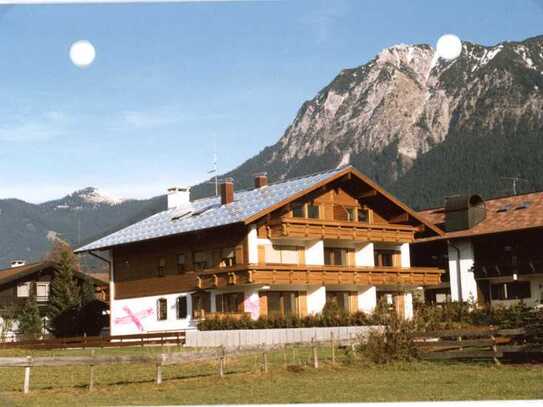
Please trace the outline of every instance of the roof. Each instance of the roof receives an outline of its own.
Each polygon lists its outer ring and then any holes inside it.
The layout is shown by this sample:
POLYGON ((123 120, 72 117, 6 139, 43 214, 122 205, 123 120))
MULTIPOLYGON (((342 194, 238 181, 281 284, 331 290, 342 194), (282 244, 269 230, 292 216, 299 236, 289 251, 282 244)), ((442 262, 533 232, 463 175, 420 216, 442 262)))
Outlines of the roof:
MULTIPOLYGON (((6 269, 0 270, 0 285, 7 284, 7 283, 25 278, 35 273, 45 270, 55 268, 55 264, 50 261, 40 261, 17 267, 11 267, 6 269)), ((97 285, 103 285, 107 283, 108 279, 104 281, 96 275, 96 276, 78 271, 74 273, 76 278, 82 278, 82 276, 86 276, 91 279, 92 282, 97 285)))
POLYGON ((175 235, 195 231, 239 223, 250 223, 281 206, 286 204, 323 185, 349 173, 353 174, 380 193, 420 222, 425 224, 436 233, 442 233, 442 231, 418 216, 417 213, 383 190, 367 177, 355 170, 351 165, 303 177, 292 179, 255 189, 235 192, 233 202, 222 206, 219 197, 213 197, 196 200, 183 207, 164 210, 143 220, 77 249, 76 253, 110 248, 116 246, 175 235))
MULTIPOLYGON (((506 232, 543 227, 543 192, 537 192, 520 195, 509 196, 491 199, 485 201, 486 213, 486 218, 480 223, 469 229, 447 233, 443 236, 439 237, 432 237, 418 240, 418 242, 428 241, 443 238, 450 239, 506 232)), ((435 225, 442 225, 445 221, 445 213, 444 208, 436 208, 420 211, 419 214, 427 220, 435 225)))

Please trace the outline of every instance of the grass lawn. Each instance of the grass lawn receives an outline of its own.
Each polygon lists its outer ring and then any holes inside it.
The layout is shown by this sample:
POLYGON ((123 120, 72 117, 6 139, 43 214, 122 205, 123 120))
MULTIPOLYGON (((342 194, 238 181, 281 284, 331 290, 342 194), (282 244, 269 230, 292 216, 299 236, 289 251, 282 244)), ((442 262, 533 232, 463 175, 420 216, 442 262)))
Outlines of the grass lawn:
MULTIPOLYGON (((218 378, 216 363, 164 367, 162 385, 154 384, 155 368, 151 365, 132 365, 100 366, 96 368, 96 388, 92 393, 87 390, 89 368, 84 366, 64 367, 32 368, 31 393, 27 395, 22 394, 23 368, 0 368, 0 406, 44 406, 162 404, 279 403, 316 402, 409 401, 440 400, 525 399, 543 399, 543 365, 505 365, 497 367, 487 363, 414 363, 385 366, 364 366, 356 361, 348 363, 348 357, 339 351, 337 366, 331 366, 329 349, 320 349, 320 366, 318 370, 309 365, 310 350, 298 348, 295 354, 290 349, 286 355, 290 365, 303 366, 299 372, 284 369, 284 352, 276 352, 269 355, 269 374, 260 373, 261 357, 247 356, 237 360, 227 360, 225 379, 218 378)), ((9 350, 0 352, 0 356, 27 355, 39 356, 50 355, 88 355, 90 350, 36 351, 9 350)), ((97 350, 97 354, 112 354, 157 353, 160 347, 97 350)))

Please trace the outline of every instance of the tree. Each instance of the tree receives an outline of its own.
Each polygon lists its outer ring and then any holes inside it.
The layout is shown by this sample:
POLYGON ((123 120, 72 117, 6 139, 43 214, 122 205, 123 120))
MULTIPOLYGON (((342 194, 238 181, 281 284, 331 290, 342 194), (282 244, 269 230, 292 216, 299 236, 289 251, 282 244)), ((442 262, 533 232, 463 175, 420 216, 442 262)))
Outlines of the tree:
POLYGON ((56 240, 55 245, 48 258, 55 264, 56 272, 51 284, 48 309, 49 323, 48 329, 56 336, 73 336, 77 334, 78 330, 78 320, 77 316, 81 301, 80 290, 73 273, 79 270, 79 265, 76 257, 68 244, 61 240, 56 240))
POLYGON ((30 296, 23 304, 21 308, 17 313, 18 329, 22 334, 24 339, 39 339, 42 334, 42 329, 43 323, 40 314, 35 295, 31 292, 30 296))
POLYGON ((81 287, 81 306, 83 307, 91 303, 96 300, 95 289, 95 285, 91 282, 90 278, 86 277, 83 281, 81 287))

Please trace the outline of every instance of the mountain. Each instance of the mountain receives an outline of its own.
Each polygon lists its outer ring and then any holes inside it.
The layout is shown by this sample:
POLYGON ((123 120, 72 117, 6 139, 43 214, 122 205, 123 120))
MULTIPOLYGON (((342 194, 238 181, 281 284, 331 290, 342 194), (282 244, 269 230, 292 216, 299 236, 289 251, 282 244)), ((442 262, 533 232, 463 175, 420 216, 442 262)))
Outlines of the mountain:
MULTIPOLYGON (((454 61, 437 60, 431 45, 398 45, 385 49, 369 62, 356 68, 344 70, 312 99, 304 103, 279 141, 221 177, 231 176, 235 179, 237 189, 252 187, 254 173, 266 171, 272 182, 350 163, 415 208, 439 206, 445 196, 456 193, 480 193, 486 197, 511 193, 511 183, 502 177, 520 177, 519 192, 543 189, 543 36, 519 42, 506 42, 490 47, 464 42, 462 55, 454 61)), ((0 266, 5 266, 14 258, 39 259, 49 248, 48 238, 56 233, 76 245, 87 242, 151 215, 166 207, 166 196, 144 200, 124 200, 108 196, 93 188, 86 188, 58 200, 36 205, 13 199, 0 200, 0 266)), ((192 188, 192 199, 212 194, 215 190, 211 183, 203 183, 192 188)))
MULTIPOLYGON (((411 205, 420 208, 441 204, 444 196, 456 193, 478 192, 487 197, 510 193, 511 182, 501 178, 516 176, 525 179, 521 185, 524 190, 543 189, 543 35, 520 42, 506 42, 488 47, 464 41, 461 57, 449 62, 437 58, 431 45, 398 45, 385 49, 369 62, 356 68, 344 70, 312 99, 303 104, 293 122, 278 141, 224 176, 234 177, 238 188, 251 187, 254 172, 266 171, 271 180, 280 180, 350 163, 411 205)), ((193 195, 197 197, 211 194, 211 185, 202 184, 193 188, 193 195)))
POLYGON ((166 196, 161 196, 146 200, 125 200, 105 195, 95 188, 90 187, 75 192, 60 199, 50 201, 40 204, 33 204, 15 199, 8 199, 0 200, 0 268, 8 266, 10 261, 18 258, 31 261, 40 259, 50 249, 50 240, 53 236, 57 235, 76 246, 95 239, 148 216, 166 208, 166 196))

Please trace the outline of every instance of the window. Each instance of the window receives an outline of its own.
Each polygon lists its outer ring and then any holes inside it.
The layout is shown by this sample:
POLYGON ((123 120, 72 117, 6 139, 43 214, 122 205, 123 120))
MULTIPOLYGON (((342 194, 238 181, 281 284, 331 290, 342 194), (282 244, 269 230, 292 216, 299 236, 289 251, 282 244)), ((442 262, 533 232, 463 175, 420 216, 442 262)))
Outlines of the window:
POLYGON ((49 282, 37 282, 36 285, 36 300, 39 302, 46 302, 48 301, 49 289, 49 282))
POLYGON ((185 254, 183 253, 177 255, 177 272, 179 273, 183 273, 185 270, 185 254))
POLYGON ((216 308, 217 312, 230 313, 238 313, 244 311, 244 293, 226 293, 224 294, 216 295, 215 299, 216 301, 216 308))
POLYGON ((515 281, 506 283, 492 284, 491 287, 491 298, 494 300, 502 300, 525 299, 531 297, 531 293, 530 282, 526 281, 515 281))
POLYGON ((187 296, 181 296, 177 298, 176 305, 176 309, 177 319, 186 319, 188 315, 187 296))
POLYGON ((319 219, 320 217, 320 208, 318 205, 308 204, 307 207, 307 217, 311 219, 319 219))
POLYGON ((291 291, 282 292, 278 291, 270 291, 266 293, 267 297, 268 311, 268 316, 298 316, 298 293, 291 291))
POLYGON ((163 320, 167 320, 167 300, 164 298, 159 298, 157 302, 157 320, 161 321, 163 320))
POLYGON ((389 250, 377 249, 374 253, 375 266, 384 267, 399 267, 401 263, 401 252, 394 250, 389 250))
POLYGON ((26 283, 22 283, 17 286, 17 297, 29 297, 30 295, 30 290, 31 282, 24 282, 26 283))
POLYGON ((287 264, 299 264, 299 248, 294 246, 265 245, 266 257, 266 263, 287 264))
POLYGON ((324 261, 325 265, 330 265, 347 266, 347 257, 348 249, 344 248, 334 248, 324 247, 324 261))
POLYGON ((235 259, 235 252, 234 248, 227 248, 221 250, 221 256, 220 267, 230 267, 235 265, 236 264, 235 259))
POLYGON ((369 210, 367 209, 358 209, 358 222, 367 223, 369 223, 369 210))
POLYGON ((350 306, 349 292, 343 291, 326 291, 326 303, 332 302, 336 303, 340 309, 349 312, 351 311, 350 306))
POLYGON ((199 251, 194 253, 194 269, 197 270, 201 270, 209 268, 211 263, 210 254, 211 253, 203 251, 199 251))
POLYGON ((296 218, 305 218, 305 206, 303 205, 297 205, 299 206, 295 206, 292 210, 292 216, 296 218))
POLYGON ((159 277, 163 277, 165 274, 166 260, 165 258, 161 258, 159 259, 158 270, 158 275, 159 277))

